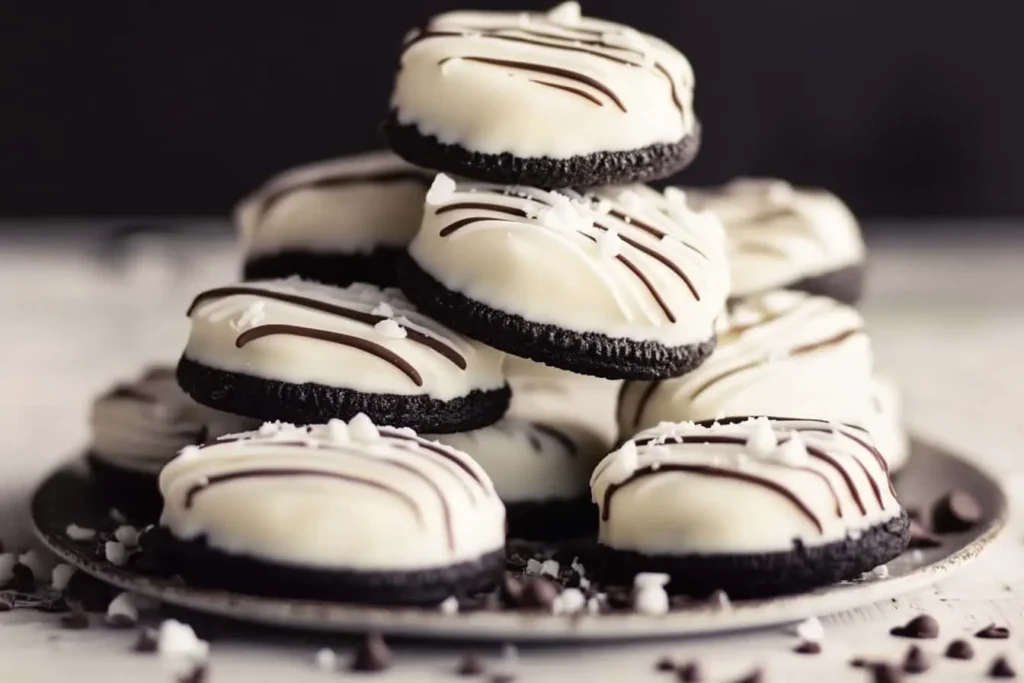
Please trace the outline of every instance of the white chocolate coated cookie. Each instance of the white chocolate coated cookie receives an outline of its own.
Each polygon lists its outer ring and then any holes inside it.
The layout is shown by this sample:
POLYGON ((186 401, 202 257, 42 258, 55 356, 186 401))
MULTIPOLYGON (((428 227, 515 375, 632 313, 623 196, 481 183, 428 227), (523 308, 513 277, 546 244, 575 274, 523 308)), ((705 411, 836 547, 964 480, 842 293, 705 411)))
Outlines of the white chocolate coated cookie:
POLYGON ((871 413, 873 354, 862 316, 854 309, 829 298, 813 296, 799 292, 781 290, 739 302, 722 318, 717 348, 703 365, 685 376, 658 382, 626 382, 620 395, 618 418, 621 433, 625 437, 664 422, 699 421, 738 416, 796 416, 839 420, 864 425, 871 413))
POLYGON ((598 333, 612 338, 655 342, 669 346, 696 344, 709 340, 728 293, 728 277, 721 227, 712 216, 697 214, 644 186, 602 188, 583 194, 570 190, 559 192, 478 183, 454 182, 439 174, 429 194, 422 227, 410 246, 410 255, 419 267, 449 290, 501 312, 518 315, 530 323, 551 325, 581 333, 598 333), (662 207, 671 204, 671 213, 662 207))
POLYGON ((862 263, 865 256, 865 248, 857 219, 839 198, 825 190, 794 187, 784 181, 771 179, 739 179, 718 188, 685 190, 691 206, 712 212, 720 218, 727 234, 732 287, 730 296, 741 297, 787 286, 806 278, 818 276, 862 263))
POLYGON ((504 508, 482 468, 462 452, 418 437, 411 431, 376 426, 362 415, 347 423, 337 420, 325 425, 305 427, 268 423, 257 432, 238 435, 201 449, 188 449, 161 472, 160 485, 165 504, 160 523, 181 541, 204 537, 210 547, 222 552, 305 568, 381 571, 442 567, 479 558, 504 547, 504 508))
POLYGON ((501 389, 505 383, 501 368, 504 354, 458 335, 415 311, 397 290, 383 290, 363 284, 339 288, 293 279, 246 283, 207 291, 197 297, 189 313, 193 327, 183 357, 213 369, 294 384, 311 383, 371 394, 421 395, 443 401, 461 397, 475 390, 501 389))
POLYGON ((366 254, 380 247, 405 248, 421 223, 424 196, 430 181, 430 175, 388 152, 371 152, 359 155, 300 166, 277 175, 239 203, 235 210, 235 220, 247 257, 294 251, 325 253, 366 254))
POLYGON ((877 446, 886 458, 891 472, 900 469, 906 462, 910 453, 910 441, 903 420, 902 396, 898 386, 892 378, 876 372, 872 384, 872 408, 863 424, 871 433, 877 446))
POLYGON ((634 150, 661 143, 676 143, 694 132, 697 124, 692 105, 695 76, 687 59, 665 42, 622 25, 580 16, 579 5, 570 1, 547 13, 460 11, 437 15, 422 29, 408 34, 390 104, 400 125, 415 125, 421 134, 480 153, 535 157, 564 158, 601 152, 634 150))
POLYGON ((606 458, 596 469, 591 482, 594 499, 601 509, 600 543, 607 547, 653 555, 699 555, 781 552, 792 550, 797 542, 809 548, 849 538, 902 515, 882 458, 860 430, 823 421, 754 419, 705 427, 688 423, 664 424, 643 432, 606 458))

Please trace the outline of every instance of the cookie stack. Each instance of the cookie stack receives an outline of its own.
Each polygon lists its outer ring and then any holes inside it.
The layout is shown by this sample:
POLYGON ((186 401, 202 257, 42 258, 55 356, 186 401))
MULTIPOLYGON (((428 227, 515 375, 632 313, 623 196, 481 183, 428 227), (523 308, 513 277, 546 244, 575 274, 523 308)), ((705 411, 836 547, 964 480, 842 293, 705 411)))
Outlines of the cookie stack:
MULTIPOLYGON (((738 595, 770 595, 849 578, 893 557, 906 541, 906 518, 888 483, 888 464, 902 448, 895 392, 874 370, 862 318, 849 304, 859 295, 863 248, 855 220, 832 195, 799 191, 779 182, 743 181, 715 190, 652 189, 644 184, 685 168, 697 152, 701 131, 692 107, 694 76, 685 56, 658 39, 618 24, 584 17, 570 1, 546 13, 452 12, 435 17, 405 39, 385 129, 390 150, 314 164, 281 174, 240 202, 235 215, 244 254, 243 281, 199 293, 188 310, 192 330, 167 398, 188 406, 180 437, 144 449, 149 475, 191 441, 160 473, 161 521, 176 570, 189 581, 257 593, 381 603, 434 603, 492 586, 502 575, 506 537, 558 542, 597 534, 601 559, 594 571, 616 580, 647 571, 667 572, 673 588, 694 593, 721 587, 738 595)), ((140 422, 131 438, 93 451, 131 451, 148 423, 140 422)))

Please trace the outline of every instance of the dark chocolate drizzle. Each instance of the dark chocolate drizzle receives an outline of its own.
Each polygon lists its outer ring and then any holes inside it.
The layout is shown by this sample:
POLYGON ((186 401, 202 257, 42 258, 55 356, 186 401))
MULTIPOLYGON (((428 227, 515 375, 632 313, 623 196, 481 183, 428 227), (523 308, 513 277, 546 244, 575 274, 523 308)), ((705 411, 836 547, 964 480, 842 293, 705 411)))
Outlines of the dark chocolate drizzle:
POLYGON ((268 186, 257 191, 254 196, 258 203, 258 214, 260 218, 266 215, 275 204, 288 195, 296 191, 309 188, 325 188, 367 183, 416 182, 425 186, 429 185, 429 177, 422 172, 412 169, 396 169, 363 174, 355 174, 340 170, 337 172, 310 179, 304 182, 282 183, 278 186, 268 186))
MULTIPOLYGON (((207 290, 197 295, 188 308, 186 315, 191 315, 198 305, 211 298, 251 294, 335 315, 372 326, 388 318, 384 316, 363 312, 299 295, 245 286, 229 286, 207 290)), ((442 355, 462 370, 467 370, 467 361, 457 350, 434 337, 406 326, 407 338, 421 344, 442 355)))
POLYGON ((414 443, 423 449, 433 453, 455 464, 480 485, 484 487, 484 482, 477 473, 462 460, 444 447, 436 443, 428 441, 417 436, 413 436, 399 433, 390 429, 386 431, 381 430, 381 434, 400 441, 405 441, 414 443))
POLYGON ((605 106, 602 102, 595 97, 583 90, 574 87, 542 80, 530 79, 530 82, 567 92, 587 100, 598 106, 605 106))
MULTIPOLYGON (((549 437, 559 443, 566 451, 569 455, 573 456, 577 454, 578 447, 575 441, 565 433, 558 429, 544 424, 532 423, 531 426, 533 430, 549 437)), ((535 450, 540 450, 540 446, 535 446, 535 450)))
MULTIPOLYGON (((621 263, 637 277, 655 300, 667 318, 671 323, 675 323, 677 319, 658 290, 637 266, 632 261, 622 254, 616 254, 615 259, 621 263)), ((578 230, 579 234, 597 244, 597 238, 578 230)))
MULTIPOLYGON (((621 240, 634 248, 655 259, 673 271, 687 286, 696 301, 701 301, 700 294, 687 274, 676 264, 664 255, 649 247, 620 232, 618 235, 621 240)), ((610 229, 596 222, 593 226, 604 231, 609 231, 610 229)))
POLYGON ((237 348, 241 348, 254 340, 273 335, 290 335, 316 339, 355 348, 378 357, 394 366, 405 374, 419 387, 423 386, 422 376, 408 361, 389 349, 375 342, 363 338, 336 332, 288 324, 269 324, 248 329, 238 336, 235 343, 237 348))
POLYGON ((488 216, 474 216, 457 220, 449 224, 439 232, 439 237, 446 237, 456 232, 462 228, 476 223, 489 221, 500 222, 515 222, 508 219, 488 216))
POLYGON ((653 380, 644 389, 638 401, 636 411, 633 420, 633 424, 634 428, 639 426, 643 415, 646 410, 648 404, 662 383, 662 380, 653 380))

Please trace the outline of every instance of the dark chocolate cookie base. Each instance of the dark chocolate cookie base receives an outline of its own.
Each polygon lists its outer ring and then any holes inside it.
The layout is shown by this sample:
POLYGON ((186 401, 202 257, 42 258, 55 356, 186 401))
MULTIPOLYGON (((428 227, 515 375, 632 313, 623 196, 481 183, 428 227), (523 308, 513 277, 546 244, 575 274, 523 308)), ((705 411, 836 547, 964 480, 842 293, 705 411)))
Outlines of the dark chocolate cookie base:
MULTIPOLYGON (((862 297, 864 287, 866 271, 864 264, 857 264, 819 275, 804 278, 784 285, 779 288, 806 292, 810 294, 830 297, 848 305, 856 305, 862 297)), ((741 301, 747 296, 731 298, 730 303, 741 301)))
POLYGON ((506 352, 577 373, 610 379, 651 380, 677 377, 695 369, 710 355, 717 343, 714 337, 701 343, 672 347, 651 341, 639 341, 610 337, 599 333, 571 331, 549 324, 531 322, 518 315, 503 312, 448 290, 405 254, 398 262, 400 284, 406 296, 423 312, 455 330, 506 352))
POLYGON ((343 287, 356 283, 365 283, 383 287, 396 287, 395 262, 402 249, 381 247, 365 254, 327 253, 298 250, 292 250, 258 255, 247 258, 243 268, 243 278, 247 281, 285 278, 295 275, 307 280, 343 287))
POLYGON ((511 538, 532 541, 554 542, 570 539, 595 536, 598 524, 598 508, 588 496, 564 500, 557 499, 522 502, 506 502, 507 536, 511 538))
MULTIPOLYGON (((160 529, 160 554, 163 562, 189 585, 206 588, 221 588, 257 596, 381 605, 414 605, 435 606, 451 596, 459 597, 492 589, 503 577, 506 561, 503 547, 476 560, 443 567, 409 571, 375 571, 322 569, 287 565, 243 555, 230 554, 211 547, 204 538, 186 541, 176 538, 167 529, 160 529)), ((402 543, 400 539, 388 539, 384 542, 402 543)))
POLYGON ((734 598, 761 598, 798 593, 839 582, 858 578, 864 573, 899 556, 906 548, 909 541, 909 518, 904 511, 900 516, 871 528, 855 539, 850 538, 816 547, 806 547, 797 543, 791 551, 759 554, 711 555, 647 555, 632 551, 615 550, 602 544, 599 548, 600 579, 610 582, 631 583, 636 574, 642 572, 666 573, 671 576, 669 591, 700 597, 721 589, 734 598))
POLYGON ((177 367, 177 380, 182 389, 199 403, 229 413, 266 421, 283 421, 298 424, 324 423, 334 418, 347 420, 363 412, 377 424, 398 427, 408 427, 424 433, 451 433, 478 429, 495 423, 503 417, 508 408, 511 393, 507 385, 500 389, 484 391, 475 390, 464 396, 446 402, 421 395, 370 394, 312 383, 294 384, 209 367, 182 356, 177 367))
POLYGON ((525 185, 542 188, 585 187, 650 181, 668 177, 685 168, 697 155, 701 139, 699 126, 689 135, 677 142, 656 144, 634 150, 599 152, 565 158, 537 157, 520 158, 509 153, 491 154, 475 152, 454 144, 441 143, 436 136, 422 134, 416 125, 401 125, 393 111, 383 126, 389 145, 397 154, 415 165, 477 180, 502 184, 525 185))
POLYGON ((134 521, 145 520, 151 523, 158 519, 162 510, 162 499, 158 485, 158 475, 120 467, 105 460, 93 453, 89 453, 85 456, 89 466, 91 477, 104 503, 124 513, 134 521))

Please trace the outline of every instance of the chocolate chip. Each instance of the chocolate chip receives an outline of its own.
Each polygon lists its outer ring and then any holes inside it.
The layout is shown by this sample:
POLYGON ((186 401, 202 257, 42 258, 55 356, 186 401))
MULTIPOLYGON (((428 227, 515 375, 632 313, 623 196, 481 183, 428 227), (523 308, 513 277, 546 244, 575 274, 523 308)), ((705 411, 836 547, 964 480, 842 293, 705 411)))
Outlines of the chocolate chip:
POLYGON ((177 678, 177 683, 204 683, 207 679, 208 669, 205 664, 197 664, 187 673, 177 678))
POLYGON ((1005 657, 1000 656, 993 661, 988 671, 988 676, 991 678, 1016 678, 1016 672, 1005 657))
POLYGON ((924 639, 933 639, 938 637, 939 633, 939 624, 934 618, 927 614, 923 614, 913 619, 904 625, 892 628, 889 632, 893 635, 902 637, 924 639))
POLYGON ((540 577, 530 577, 523 585, 523 589, 521 601, 521 606, 528 608, 550 610, 554 602, 558 596, 558 588, 553 582, 546 578, 540 577))
POLYGON ((689 662, 677 668, 677 679, 683 683, 699 683, 702 679, 702 672, 698 663, 694 662, 689 662))
POLYGON ((478 656, 471 654, 466 654, 460 661, 456 669, 456 674, 462 676, 477 676, 485 673, 485 667, 483 662, 478 656))
POLYGON ((938 533, 954 533, 969 530, 982 521, 982 509, 978 502, 969 494, 963 491, 951 491, 934 504, 932 511, 932 529, 938 533))
POLYGON ((88 615, 80 609, 76 609, 61 617, 60 624, 62 628, 72 630, 79 630, 88 629, 90 625, 88 615))
POLYGON ((666 672, 674 671, 676 667, 674 660, 667 656, 663 656, 656 661, 655 668, 657 671, 666 672))
POLYGON ((814 655, 822 653, 822 647, 820 643, 812 641, 804 641, 794 649, 794 653, 805 654, 810 654, 814 655))
POLYGON ((938 547, 942 545, 942 540, 928 530, 917 521, 911 521, 909 527, 909 549, 926 549, 938 547))
POLYGON ((157 631, 151 628, 144 628, 139 631, 136 641, 133 646, 133 651, 141 653, 153 653, 157 651, 158 647, 158 635, 157 631))
POLYGON ((849 666, 856 668, 863 668, 867 667, 869 663, 868 660, 862 657, 855 657, 849 661, 849 666))
POLYGON ((734 683, 761 683, 764 679, 763 672, 759 669, 757 669, 743 677, 736 679, 734 683))
POLYGON ((873 683, 898 683, 902 680, 902 676, 899 670, 891 664, 885 663, 877 663, 872 665, 872 679, 873 683))
POLYGON ((951 659, 966 660, 974 659, 974 650, 970 643, 962 639, 958 639, 951 642, 946 649, 944 653, 946 657, 951 659))
POLYGON ((931 663, 923 651, 917 646, 911 646, 908 650, 902 664, 903 671, 914 674, 923 673, 930 669, 931 663))
POLYGON ((489 680, 490 683, 511 683, 515 680, 515 676, 511 674, 507 673, 498 673, 491 676, 489 680))
POLYGON ((24 593, 33 593, 35 590, 35 578, 30 567, 22 563, 18 563, 13 566, 12 572, 14 577, 7 583, 7 588, 14 591, 24 593))
POLYGON ((366 636, 364 640, 357 649, 350 667, 351 671, 370 672, 376 672, 385 670, 391 666, 391 653, 382 636, 378 632, 371 631, 366 636))
POLYGON ((983 639, 996 639, 1000 640, 1009 638, 1010 633, 1008 628, 1003 626, 998 626, 994 624, 989 624, 989 625, 975 633, 975 637, 983 639))

